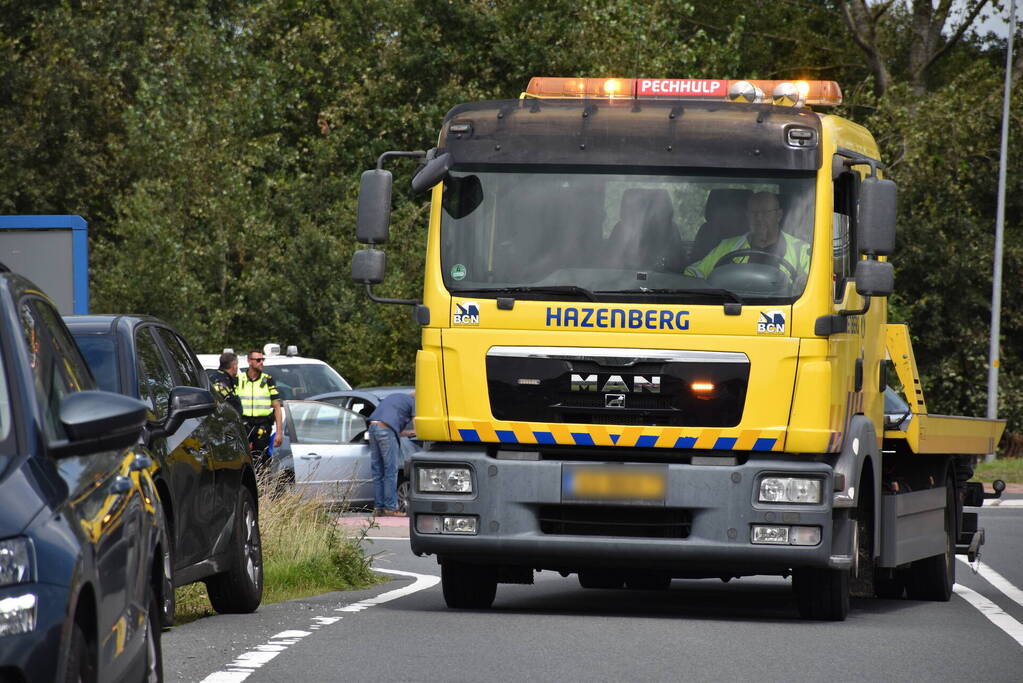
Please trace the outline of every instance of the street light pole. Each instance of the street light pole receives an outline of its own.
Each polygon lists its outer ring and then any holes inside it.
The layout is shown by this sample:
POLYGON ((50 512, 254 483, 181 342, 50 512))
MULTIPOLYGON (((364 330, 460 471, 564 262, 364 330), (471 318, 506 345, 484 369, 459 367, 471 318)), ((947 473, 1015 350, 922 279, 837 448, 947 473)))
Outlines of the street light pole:
MULTIPOLYGON (((1001 152, 998 185, 992 292, 991 330, 989 354, 987 410, 987 418, 992 419, 997 418, 997 392, 999 360, 1000 312, 1001 304, 1003 241, 1005 206, 1005 194, 1009 128, 1009 116, 1012 76, 1013 42, 1016 26, 1016 0, 1011 0, 1007 48, 1001 138, 1001 152)), ((985 462, 994 461, 996 453, 986 454, 985 462)))

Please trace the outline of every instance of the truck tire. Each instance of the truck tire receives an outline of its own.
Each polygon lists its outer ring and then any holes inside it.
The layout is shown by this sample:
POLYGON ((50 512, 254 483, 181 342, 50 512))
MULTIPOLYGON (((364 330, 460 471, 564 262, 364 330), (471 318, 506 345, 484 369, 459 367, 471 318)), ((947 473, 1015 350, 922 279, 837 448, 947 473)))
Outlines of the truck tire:
POLYGON ((625 581, 623 574, 606 570, 590 570, 578 572, 578 580, 581 587, 589 589, 621 589, 625 581))
POLYGON ((874 509, 873 496, 861 490, 858 506, 855 512, 854 543, 855 560, 850 575, 850 595, 857 597, 873 597, 875 593, 874 536, 874 509))
POLYGON ((239 490, 234 533, 231 543, 230 569, 206 579, 207 591, 212 607, 219 613, 249 613, 255 611, 261 602, 263 587, 263 572, 260 535, 255 504, 249 489, 243 486, 239 490))
POLYGON ((800 616, 805 619, 827 621, 845 621, 849 607, 849 570, 822 568, 800 568, 793 571, 793 588, 796 595, 800 616))
POLYGON ((957 496, 954 476, 950 473, 946 481, 945 534, 946 545, 944 553, 913 562, 907 570, 906 591, 908 597, 914 600, 949 601, 955 581, 955 568, 956 510, 957 496))
POLYGON ((445 602, 449 608, 464 609, 487 609, 492 605, 496 595, 497 579, 496 568, 482 565, 472 565, 446 561, 442 565, 442 589, 445 602))

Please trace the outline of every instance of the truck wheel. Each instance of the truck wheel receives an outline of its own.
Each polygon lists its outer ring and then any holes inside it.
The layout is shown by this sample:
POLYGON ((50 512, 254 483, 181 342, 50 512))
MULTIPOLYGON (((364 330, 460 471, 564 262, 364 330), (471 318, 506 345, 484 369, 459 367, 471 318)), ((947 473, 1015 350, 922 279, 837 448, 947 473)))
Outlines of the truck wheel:
POLYGON ((578 580, 581 587, 589 589, 621 589, 625 581, 623 574, 606 570, 591 570, 578 572, 578 580))
POLYGON ((206 579, 207 591, 212 607, 219 613, 249 613, 255 611, 261 601, 263 589, 263 570, 260 534, 255 505, 248 489, 242 485, 238 495, 238 504, 235 516, 235 529, 231 547, 230 570, 206 579))
POLYGON ((854 541, 855 555, 853 567, 850 572, 850 595, 857 597, 874 597, 875 568, 873 555, 874 543, 874 516, 873 497, 861 491, 858 505, 855 514, 854 541))
POLYGON ((800 568, 793 571, 793 588, 796 595, 800 615, 803 619, 830 621, 842 621, 846 619, 849 607, 849 570, 821 568, 800 568))
POLYGON ((944 553, 913 562, 907 571, 906 590, 908 597, 914 600, 949 601, 955 581, 955 545, 956 531, 955 512, 957 499, 954 478, 950 475, 946 482, 946 505, 944 513, 945 523, 945 549, 944 553))
POLYGON ((641 573, 627 575, 625 581, 627 588, 634 590, 642 590, 657 591, 670 589, 672 578, 669 574, 660 572, 645 572, 641 573))
POLYGON ((487 566, 473 565, 444 561, 442 565, 442 589, 445 602, 449 608, 466 609, 486 609, 491 607, 496 595, 497 579, 496 568, 487 566))

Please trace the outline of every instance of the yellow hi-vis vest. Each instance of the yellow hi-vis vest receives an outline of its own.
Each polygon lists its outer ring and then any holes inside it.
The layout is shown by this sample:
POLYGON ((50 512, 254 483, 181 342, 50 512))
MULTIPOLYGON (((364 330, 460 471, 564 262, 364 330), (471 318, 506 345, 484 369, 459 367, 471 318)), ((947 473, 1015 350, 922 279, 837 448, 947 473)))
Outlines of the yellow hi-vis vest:
POLYGON ((265 417, 273 414, 273 401, 280 398, 273 379, 270 375, 263 373, 255 380, 250 380, 248 372, 238 374, 237 394, 242 403, 243 417, 265 417))
MULTIPOLYGON (((685 275, 707 278, 720 258, 733 251, 751 248, 747 234, 723 240, 702 259, 692 264, 685 269, 685 275)), ((787 233, 781 232, 780 237, 784 243, 784 254, 782 258, 794 267, 796 272, 805 275, 809 272, 810 252, 809 244, 787 233)), ((736 262, 748 262, 748 257, 739 257, 736 262)))

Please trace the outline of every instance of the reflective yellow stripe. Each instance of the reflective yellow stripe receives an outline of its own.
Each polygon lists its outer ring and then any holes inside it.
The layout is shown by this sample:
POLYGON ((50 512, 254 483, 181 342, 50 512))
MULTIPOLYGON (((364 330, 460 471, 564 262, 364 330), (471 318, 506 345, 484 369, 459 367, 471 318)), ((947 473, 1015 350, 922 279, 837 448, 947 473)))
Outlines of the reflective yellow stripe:
POLYGON ((264 373, 255 380, 250 380, 247 374, 242 374, 239 378, 238 395, 242 402, 243 416, 248 417, 260 417, 269 415, 273 413, 272 399, 273 393, 269 384, 265 380, 269 377, 264 373))

